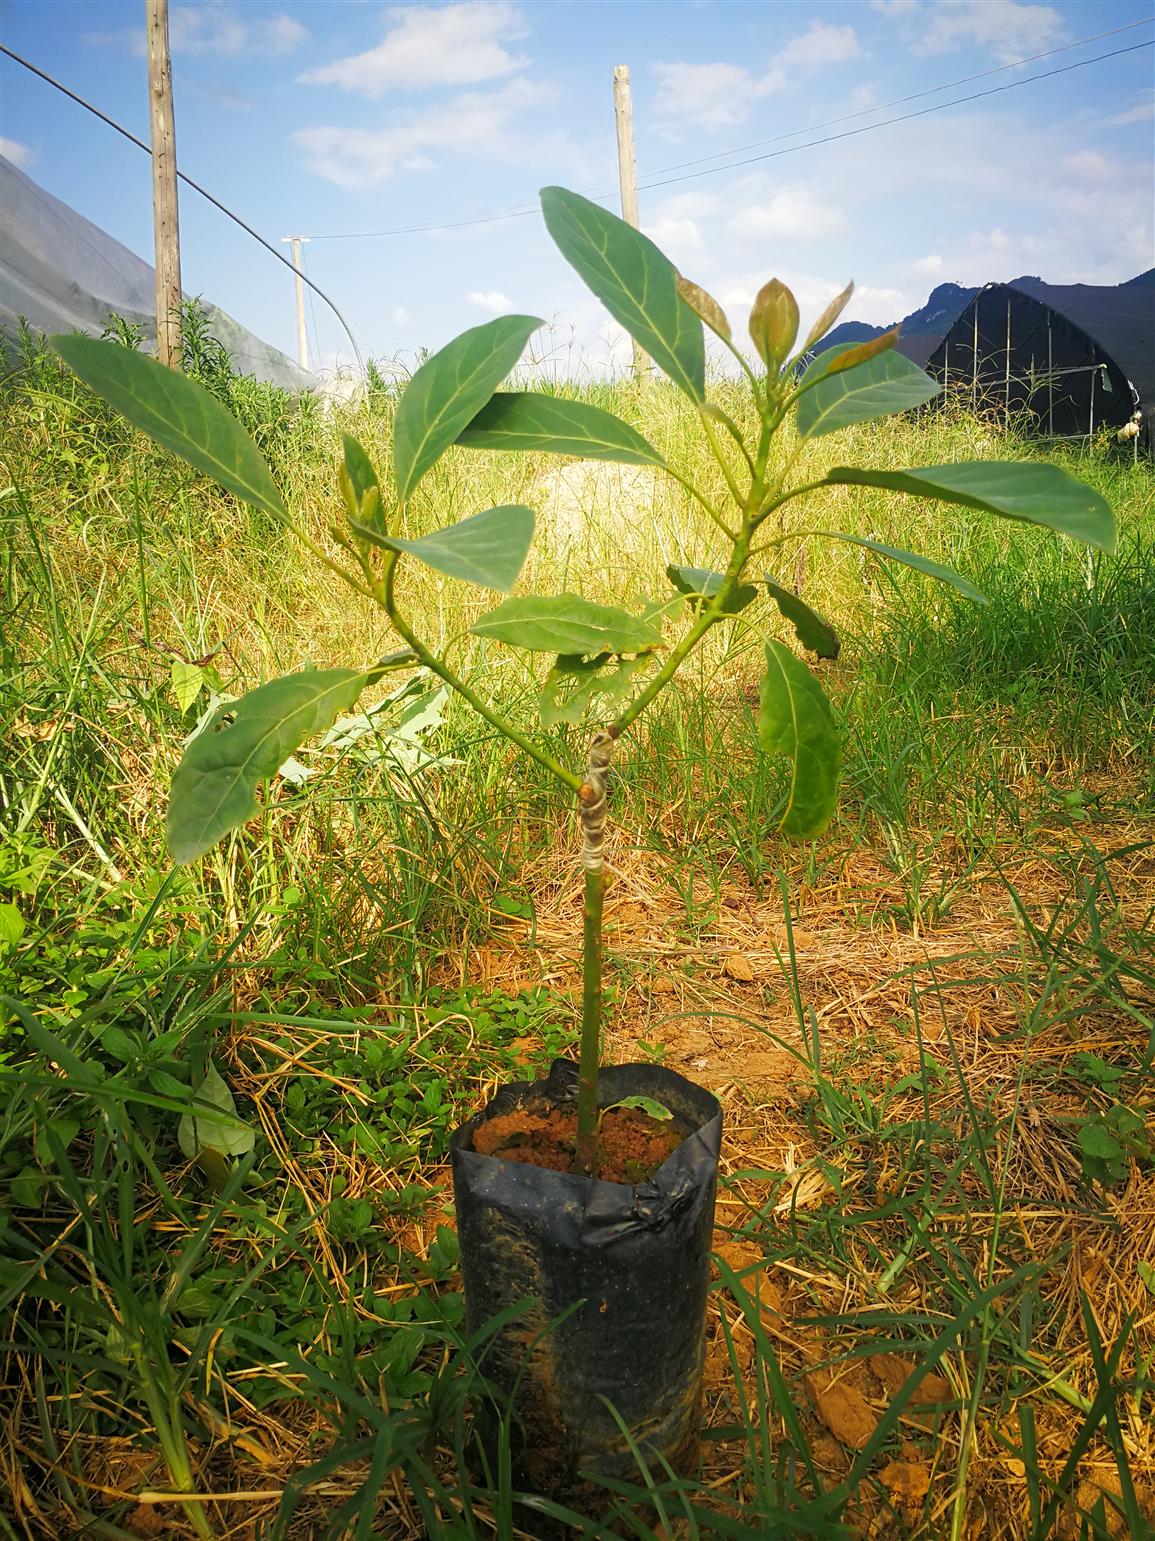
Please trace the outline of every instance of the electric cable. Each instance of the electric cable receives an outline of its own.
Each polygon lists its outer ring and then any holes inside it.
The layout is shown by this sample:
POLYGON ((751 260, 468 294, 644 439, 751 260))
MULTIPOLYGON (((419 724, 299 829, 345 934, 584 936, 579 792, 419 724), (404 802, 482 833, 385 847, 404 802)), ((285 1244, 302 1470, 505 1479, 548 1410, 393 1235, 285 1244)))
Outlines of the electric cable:
MULTIPOLYGON (((34 64, 0 42, 0 53, 10 58, 107 124, 151 157, 152 151, 149 145, 93 104, 34 64)), ((198 182, 178 169, 177 177, 204 198, 254 239, 279 262, 295 274, 296 270, 290 261, 268 241, 198 182)), ((352 331, 335 302, 311 279, 302 274, 302 279, 329 307, 344 330, 353 350, 359 370, 364 374, 364 361, 352 331)))
MULTIPOLYGON (((1151 41, 1120 49, 944 103, 781 150, 678 177, 654 180, 668 172, 741 153, 745 150, 791 138, 882 111, 931 94, 1003 72, 1142 25, 1149 25, 1154 18, 1149 17, 1021 60, 846 115, 706 157, 658 169, 639 180, 639 191, 694 179, 828 143, 937 112, 1152 46, 1151 41)), ((471 227, 529 216, 540 212, 537 201, 482 215, 445 221, 428 222, 374 231, 310 234, 311 241, 374 239, 471 227)), ((585 195, 599 202, 617 196, 616 189, 586 191, 585 195)))

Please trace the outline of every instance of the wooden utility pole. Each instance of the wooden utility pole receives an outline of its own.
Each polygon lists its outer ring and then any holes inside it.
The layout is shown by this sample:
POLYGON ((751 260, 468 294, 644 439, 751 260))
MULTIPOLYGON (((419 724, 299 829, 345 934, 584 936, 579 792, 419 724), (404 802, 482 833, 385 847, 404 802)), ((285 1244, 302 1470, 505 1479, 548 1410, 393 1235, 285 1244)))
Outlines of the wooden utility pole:
POLYGON ((177 172, 168 25, 168 0, 147 0, 147 44, 152 162, 157 328, 157 356, 161 363, 178 369, 181 364, 181 292, 177 172))
POLYGON ((308 347, 305 320, 301 248, 303 242, 309 238, 299 236, 289 236, 281 239, 286 243, 290 244, 293 263, 296 272, 295 283, 296 313, 298 340, 298 360, 301 370, 307 372, 309 368, 308 347))
MULTIPOLYGON (((622 215, 625 221, 635 228, 639 228, 639 217, 629 69, 625 64, 614 67, 613 84, 622 215)), ((650 364, 648 356, 638 343, 633 341, 633 367, 635 375, 640 378, 648 375, 650 364)))

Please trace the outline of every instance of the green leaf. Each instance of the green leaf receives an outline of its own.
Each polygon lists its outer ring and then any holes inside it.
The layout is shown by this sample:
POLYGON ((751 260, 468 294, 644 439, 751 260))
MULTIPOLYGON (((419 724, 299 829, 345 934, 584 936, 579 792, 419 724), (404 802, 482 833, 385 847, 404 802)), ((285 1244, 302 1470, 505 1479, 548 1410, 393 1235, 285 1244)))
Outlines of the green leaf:
POLYGON ((125 1064, 133 1063, 141 1058, 142 1046, 139 1038, 112 1023, 99 1034, 100 1047, 125 1064))
POLYGON ((513 451, 539 451, 640 465, 665 466, 664 459, 636 430, 609 412, 588 404, 530 392, 497 392, 460 435, 457 442, 467 448, 513 451))
MULTIPOLYGON (((713 598, 718 592, 724 580, 724 574, 702 568, 668 565, 665 571, 676 590, 694 600, 705 601, 713 598)), ((738 614, 758 597, 757 587, 750 584, 741 584, 736 589, 724 607, 724 614, 738 614)))
POLYGON ((1115 549, 1116 525, 1112 509, 1100 494, 1059 467, 1045 462, 976 461, 897 471, 835 467, 824 477, 824 484, 871 486, 973 508, 1014 520, 1040 525, 1110 553, 1115 549))
POLYGON ((451 576, 506 593, 513 587, 525 561, 533 537, 535 517, 533 511, 523 505, 502 505, 469 517, 443 529, 413 540, 381 535, 360 524, 353 524, 354 533, 385 549, 412 554, 428 566, 451 576))
POLYGON ((236 702, 224 705, 189 745, 173 779, 167 823, 167 842, 171 854, 180 865, 195 860, 230 830, 242 824, 260 810, 254 792, 258 783, 273 776, 304 740, 329 727, 339 712, 350 709, 366 684, 366 673, 343 669, 321 671, 308 670, 266 683, 236 702), (229 714, 234 719, 230 725, 220 725, 229 714))
POLYGON ((767 574, 762 578, 769 594, 784 617, 791 622, 802 645, 824 659, 836 660, 840 650, 839 639, 833 628, 823 620, 803 601, 791 591, 783 587, 767 574))
POLYGON ((413 376, 398 406, 394 427, 394 459, 398 496, 407 501, 426 472, 457 439, 517 363, 530 335, 542 324, 539 318, 518 315, 501 317, 464 332, 427 360, 413 376))
POLYGON ((806 338, 800 351, 802 355, 807 354, 815 344, 823 338, 832 327, 854 293, 854 284, 852 280, 824 309, 812 327, 806 338))
POLYGON ((719 302, 700 285, 678 274, 676 278, 677 293, 696 315, 720 337, 729 344, 732 337, 731 326, 719 302))
POLYGON ((532 596, 508 600, 481 618, 470 628, 474 634, 492 638, 529 651, 586 657, 602 654, 646 653, 660 644, 662 635, 654 627, 620 609, 592 602, 571 594, 548 597, 532 596))
POLYGON ((766 754, 786 755, 791 763, 787 804, 779 826, 788 835, 806 838, 820 834, 828 824, 835 810, 841 757, 840 739, 826 695, 807 666, 782 644, 772 640, 766 644, 767 667, 761 683, 758 733, 760 746, 766 754))
POLYGON ((824 372, 828 376, 849 370, 896 346, 901 332, 901 325, 896 325, 877 337, 855 344, 830 349, 822 356, 826 367, 824 372))
POLYGON ((773 278, 760 288, 751 308, 748 324, 749 332, 759 354, 769 369, 776 374, 795 343, 799 324, 799 309, 792 291, 777 278, 773 278))
POLYGON ((637 676, 651 666, 652 660, 648 653, 631 658, 615 658, 609 654, 602 654, 592 660, 561 656, 546 678, 538 699, 539 717, 544 728, 551 728, 562 722, 578 724, 597 699, 602 699, 603 711, 616 706, 629 693, 637 676), (612 667, 605 667, 612 660, 612 667))
POLYGON ((9 1187, 13 1203, 16 1207, 32 1210, 41 1208, 43 1193, 48 1181, 36 1167, 25 1167, 10 1179, 9 1187))
POLYGON ((184 713, 195 703, 201 692, 204 682, 204 668, 194 663, 189 663, 182 659, 174 659, 171 669, 171 682, 173 693, 180 711, 184 713))
POLYGON ((358 441, 348 434, 343 434, 343 464, 340 475, 341 488, 350 520, 364 524, 383 533, 385 528, 383 516, 382 495, 378 477, 366 453, 358 441))
POLYGON ((254 1131, 238 1118, 231 1090, 210 1060, 206 1068, 205 1077, 193 1093, 198 1103, 206 1103, 223 1114, 223 1118, 212 1117, 211 1112, 197 1111, 183 1115, 178 1123, 177 1140, 182 1154, 189 1160, 196 1160, 206 1152, 220 1156, 237 1158, 247 1154, 253 1149, 255 1141, 254 1131))
POLYGON ((834 539, 870 550, 880 556, 900 563, 925 574, 952 587, 969 599, 984 604, 988 602, 986 596, 968 580, 945 566, 923 556, 890 546, 872 539, 843 532, 819 531, 827 538, 834 539))
POLYGON ((1104 1160, 1117 1159, 1123 1155, 1123 1149, 1119 1142, 1102 1121, 1096 1119, 1081 1126, 1077 1132, 1078 1143, 1084 1152, 1104 1160))
POLYGON ((601 1116, 615 1109, 637 1109, 656 1121, 668 1121, 673 1119, 674 1115, 667 1107, 653 1099, 642 1095, 634 1095, 623 1098, 601 1110, 601 1116))
POLYGON ((0 946, 15 946, 23 937, 26 927, 25 920, 16 905, 9 902, 0 902, 0 946))
POLYGON ((941 387, 908 359, 890 349, 852 368, 839 372, 830 372, 843 349, 829 349, 818 357, 804 373, 796 406, 796 420, 799 433, 804 438, 819 437, 858 422, 903 411, 925 403, 941 393, 941 387))
POLYGON ((1067 1069, 1067 1073, 1080 1079, 1089 1080, 1108 1090, 1114 1091, 1127 1074, 1124 1068, 1106 1061, 1102 1057, 1088 1052, 1080 1052, 1073 1056, 1072 1064, 1067 1069))
POLYGON ((608 311, 649 354, 657 364, 695 403, 705 398, 705 349, 701 320, 678 294, 676 268, 652 241, 619 218, 584 197, 559 187, 546 187, 540 195, 547 228, 558 249, 608 311))
POLYGON ((257 446, 229 411, 199 384, 151 358, 119 344, 78 335, 55 335, 48 340, 56 352, 92 389, 141 431, 245 502, 284 522, 288 517, 283 499, 257 446))
POLYGON ((38 1130, 34 1142, 33 1150, 36 1161, 43 1168, 47 1169, 53 1166, 54 1160, 50 1132, 54 1136, 60 1147, 66 1151, 77 1137, 81 1127, 79 1119, 68 1117, 53 1116, 49 1123, 38 1130))

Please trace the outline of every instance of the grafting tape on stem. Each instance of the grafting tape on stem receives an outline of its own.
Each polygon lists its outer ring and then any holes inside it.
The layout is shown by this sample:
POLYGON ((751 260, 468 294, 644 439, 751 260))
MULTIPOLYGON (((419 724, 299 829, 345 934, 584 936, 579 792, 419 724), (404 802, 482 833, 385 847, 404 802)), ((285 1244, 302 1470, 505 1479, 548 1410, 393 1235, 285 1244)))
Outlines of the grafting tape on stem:
POLYGON ((583 836, 582 861, 585 871, 600 872, 603 862, 604 835, 607 819, 607 780, 614 747, 614 735, 605 731, 597 732, 591 741, 584 782, 579 792, 579 799, 583 836))

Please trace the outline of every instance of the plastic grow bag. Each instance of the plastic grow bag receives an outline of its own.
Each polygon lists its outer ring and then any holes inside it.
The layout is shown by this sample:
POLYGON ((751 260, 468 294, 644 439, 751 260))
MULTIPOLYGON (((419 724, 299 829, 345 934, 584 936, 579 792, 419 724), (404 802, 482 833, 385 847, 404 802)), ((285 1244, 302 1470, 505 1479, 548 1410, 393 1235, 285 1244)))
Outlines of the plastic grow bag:
POLYGON ((547 1081, 507 1084, 484 1110, 452 1135, 451 1156, 468 1325, 471 1334, 514 1303, 530 1300, 529 1308, 493 1338, 479 1366, 486 1380, 507 1399, 513 1421, 513 1474, 515 1485, 587 1513, 606 1507, 607 1498, 591 1477, 642 1478, 609 1402, 649 1461, 659 1453, 677 1471, 688 1471, 697 1459, 706 1308, 721 1123, 721 1107, 712 1095, 667 1068, 640 1063, 603 1068, 598 1082, 602 1107, 639 1094, 664 1103, 691 1131, 650 1180, 634 1185, 612 1183, 479 1154, 472 1149, 473 1132, 485 1119, 532 1104, 570 1105, 576 1098, 577 1066, 557 1060, 547 1081))

